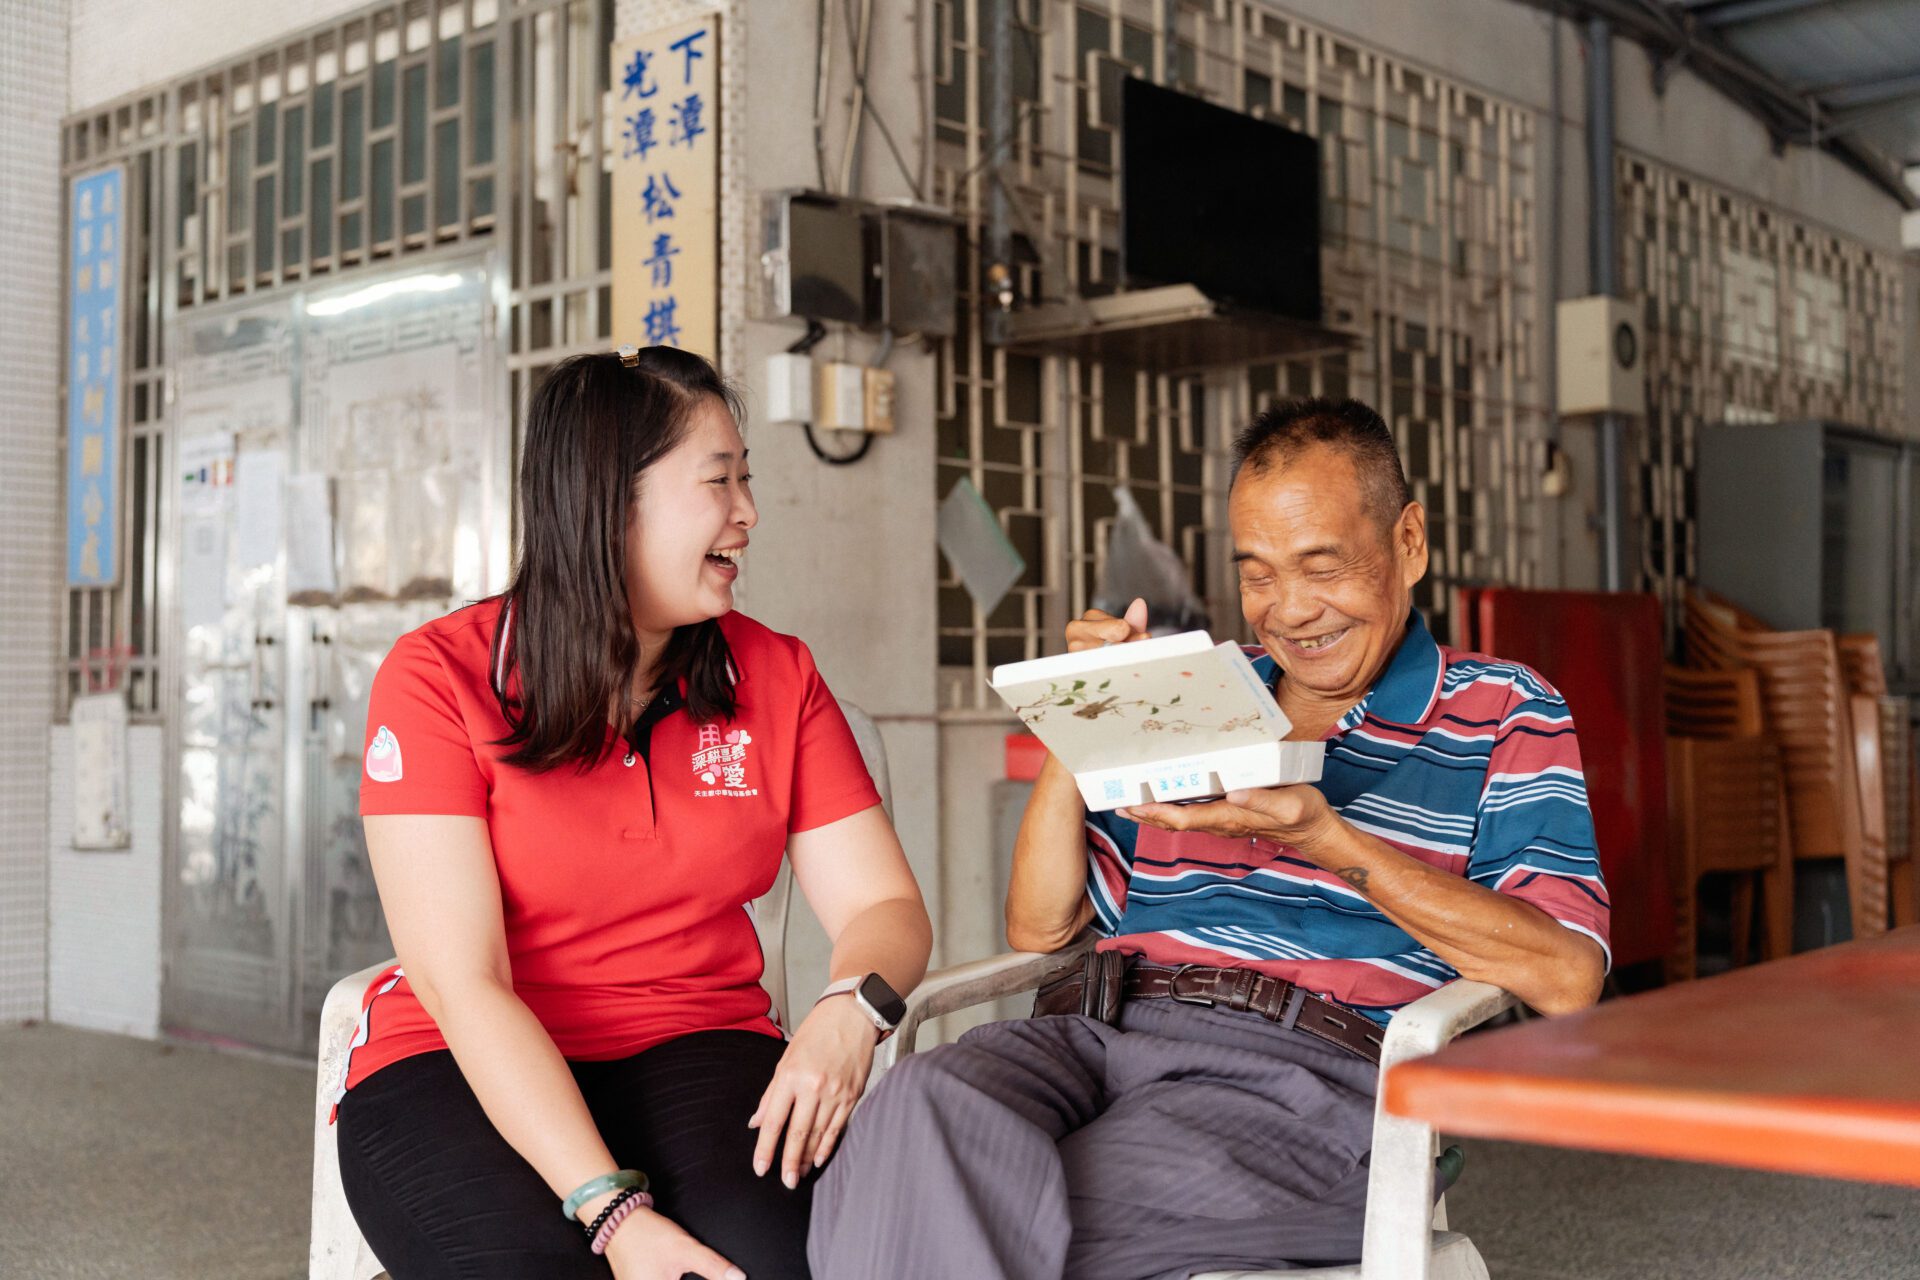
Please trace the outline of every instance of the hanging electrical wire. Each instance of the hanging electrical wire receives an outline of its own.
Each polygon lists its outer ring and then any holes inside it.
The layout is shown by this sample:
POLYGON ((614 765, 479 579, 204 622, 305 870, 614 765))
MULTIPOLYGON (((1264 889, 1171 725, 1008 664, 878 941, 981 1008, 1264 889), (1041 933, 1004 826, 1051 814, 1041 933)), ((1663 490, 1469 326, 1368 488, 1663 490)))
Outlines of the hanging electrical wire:
POLYGON ((832 43, 830 33, 832 11, 831 0, 817 0, 816 43, 817 48, 813 131, 818 187, 825 192, 828 188, 825 131, 828 87, 830 80, 832 43))
POLYGON ((920 162, 917 181, 913 183, 916 199, 924 203, 925 193, 931 186, 932 140, 932 89, 927 72, 925 57, 927 38, 925 19, 927 0, 914 0, 913 19, 914 53, 913 64, 914 85, 919 118, 920 162))
POLYGON ((846 136, 841 157, 840 188, 843 193, 858 195, 859 161, 866 116, 865 65, 871 37, 871 0, 861 0, 857 19, 852 6, 854 0, 843 0, 843 16, 846 21, 848 46, 852 69, 853 89, 846 136))
MULTIPOLYGON (((854 62, 853 116, 861 125, 863 134, 865 120, 871 119, 917 202, 925 203, 926 182, 907 161, 902 150, 868 89, 867 78, 871 62, 871 0, 862 0, 858 21, 859 35, 856 44, 853 0, 843 0, 849 52, 854 62)), ((857 175, 861 137, 855 134, 850 120, 849 149, 843 158, 843 188, 848 191, 854 190, 845 183, 848 169, 857 175)), ((919 32, 915 30, 916 66, 920 65, 919 32)), ((922 138, 926 137, 923 99, 922 138)))
MULTIPOLYGON (((809 419, 801 422, 806 441, 813 454, 823 462, 837 466, 850 465, 862 459, 870 449, 874 438, 872 433, 863 433, 863 441, 851 452, 838 454, 827 451, 820 442, 809 419)), ((808 318, 806 332, 786 349, 791 354, 808 355, 830 333, 824 325, 814 318, 808 318)), ((875 365, 883 364, 893 345, 893 336, 889 330, 885 335, 876 355, 875 365)))

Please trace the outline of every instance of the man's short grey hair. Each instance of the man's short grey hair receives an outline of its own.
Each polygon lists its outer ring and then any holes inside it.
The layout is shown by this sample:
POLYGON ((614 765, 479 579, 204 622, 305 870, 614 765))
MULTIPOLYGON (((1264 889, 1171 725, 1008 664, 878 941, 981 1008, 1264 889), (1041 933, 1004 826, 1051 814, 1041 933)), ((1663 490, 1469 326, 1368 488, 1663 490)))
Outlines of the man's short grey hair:
POLYGON ((1310 446, 1323 445, 1340 451, 1351 461, 1360 479, 1368 512, 1388 536, 1411 496, 1393 434, 1375 410, 1360 401, 1311 397, 1286 400, 1262 413, 1236 436, 1232 451, 1232 477, 1235 482, 1246 468, 1257 475, 1286 466, 1310 446))

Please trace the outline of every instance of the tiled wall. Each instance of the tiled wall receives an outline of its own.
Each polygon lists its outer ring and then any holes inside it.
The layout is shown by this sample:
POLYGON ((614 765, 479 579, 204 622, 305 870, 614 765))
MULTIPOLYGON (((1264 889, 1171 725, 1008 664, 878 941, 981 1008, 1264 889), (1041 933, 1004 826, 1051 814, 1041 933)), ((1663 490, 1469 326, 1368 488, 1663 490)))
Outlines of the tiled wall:
POLYGON ((44 1016, 46 981, 47 730, 54 704, 56 616, 60 571, 58 329, 48 318, 59 314, 60 196, 59 120, 66 100, 66 0, 8 0, 0 9, 0 261, 7 264, 6 288, 0 290, 0 1023, 44 1016))
MULTIPOLYGON (((249 3, 194 3, 157 7, 145 0, 70 0, 73 32, 70 109, 78 110, 108 102, 207 65, 219 59, 275 39, 361 6, 364 0, 253 0, 249 3)), ((25 0, 29 7, 55 8, 41 0, 25 0)))
POLYGON ((127 815, 132 844, 123 851, 77 851, 70 846, 74 777, 70 728, 55 725, 47 741, 51 775, 48 844, 50 927, 48 945, 47 1016, 56 1023, 154 1039, 160 1031, 162 883, 161 793, 163 728, 142 723, 129 728, 127 815))

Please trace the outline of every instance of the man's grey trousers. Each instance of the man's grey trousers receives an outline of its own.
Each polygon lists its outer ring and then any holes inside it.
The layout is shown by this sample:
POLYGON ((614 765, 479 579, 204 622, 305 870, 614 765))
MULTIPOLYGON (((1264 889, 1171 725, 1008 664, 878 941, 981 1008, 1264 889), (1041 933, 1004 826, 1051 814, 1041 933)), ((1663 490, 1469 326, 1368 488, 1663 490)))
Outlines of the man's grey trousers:
POLYGON ((809 1256, 815 1280, 1166 1280, 1214 1269, 1333 1265, 1357 1259, 1361 1243, 1377 1067, 1339 1048, 1253 1015, 1154 1000, 1126 1003, 1116 1028, 1076 1014, 990 1024, 900 1063, 863 1104, 815 1189, 809 1256))

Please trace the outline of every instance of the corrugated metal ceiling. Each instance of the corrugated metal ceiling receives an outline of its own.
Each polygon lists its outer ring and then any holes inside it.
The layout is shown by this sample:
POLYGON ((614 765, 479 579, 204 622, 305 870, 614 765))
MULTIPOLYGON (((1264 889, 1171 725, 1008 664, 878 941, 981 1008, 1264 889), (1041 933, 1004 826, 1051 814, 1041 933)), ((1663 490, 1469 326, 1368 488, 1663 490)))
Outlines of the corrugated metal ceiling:
POLYGON ((1651 49, 1662 78, 1680 65, 1699 72, 1759 116, 1781 144, 1818 145, 1838 153, 1910 206, 1920 202, 1904 174, 1920 172, 1920 0, 1571 0, 1546 6, 1570 13, 1603 16, 1651 49))

